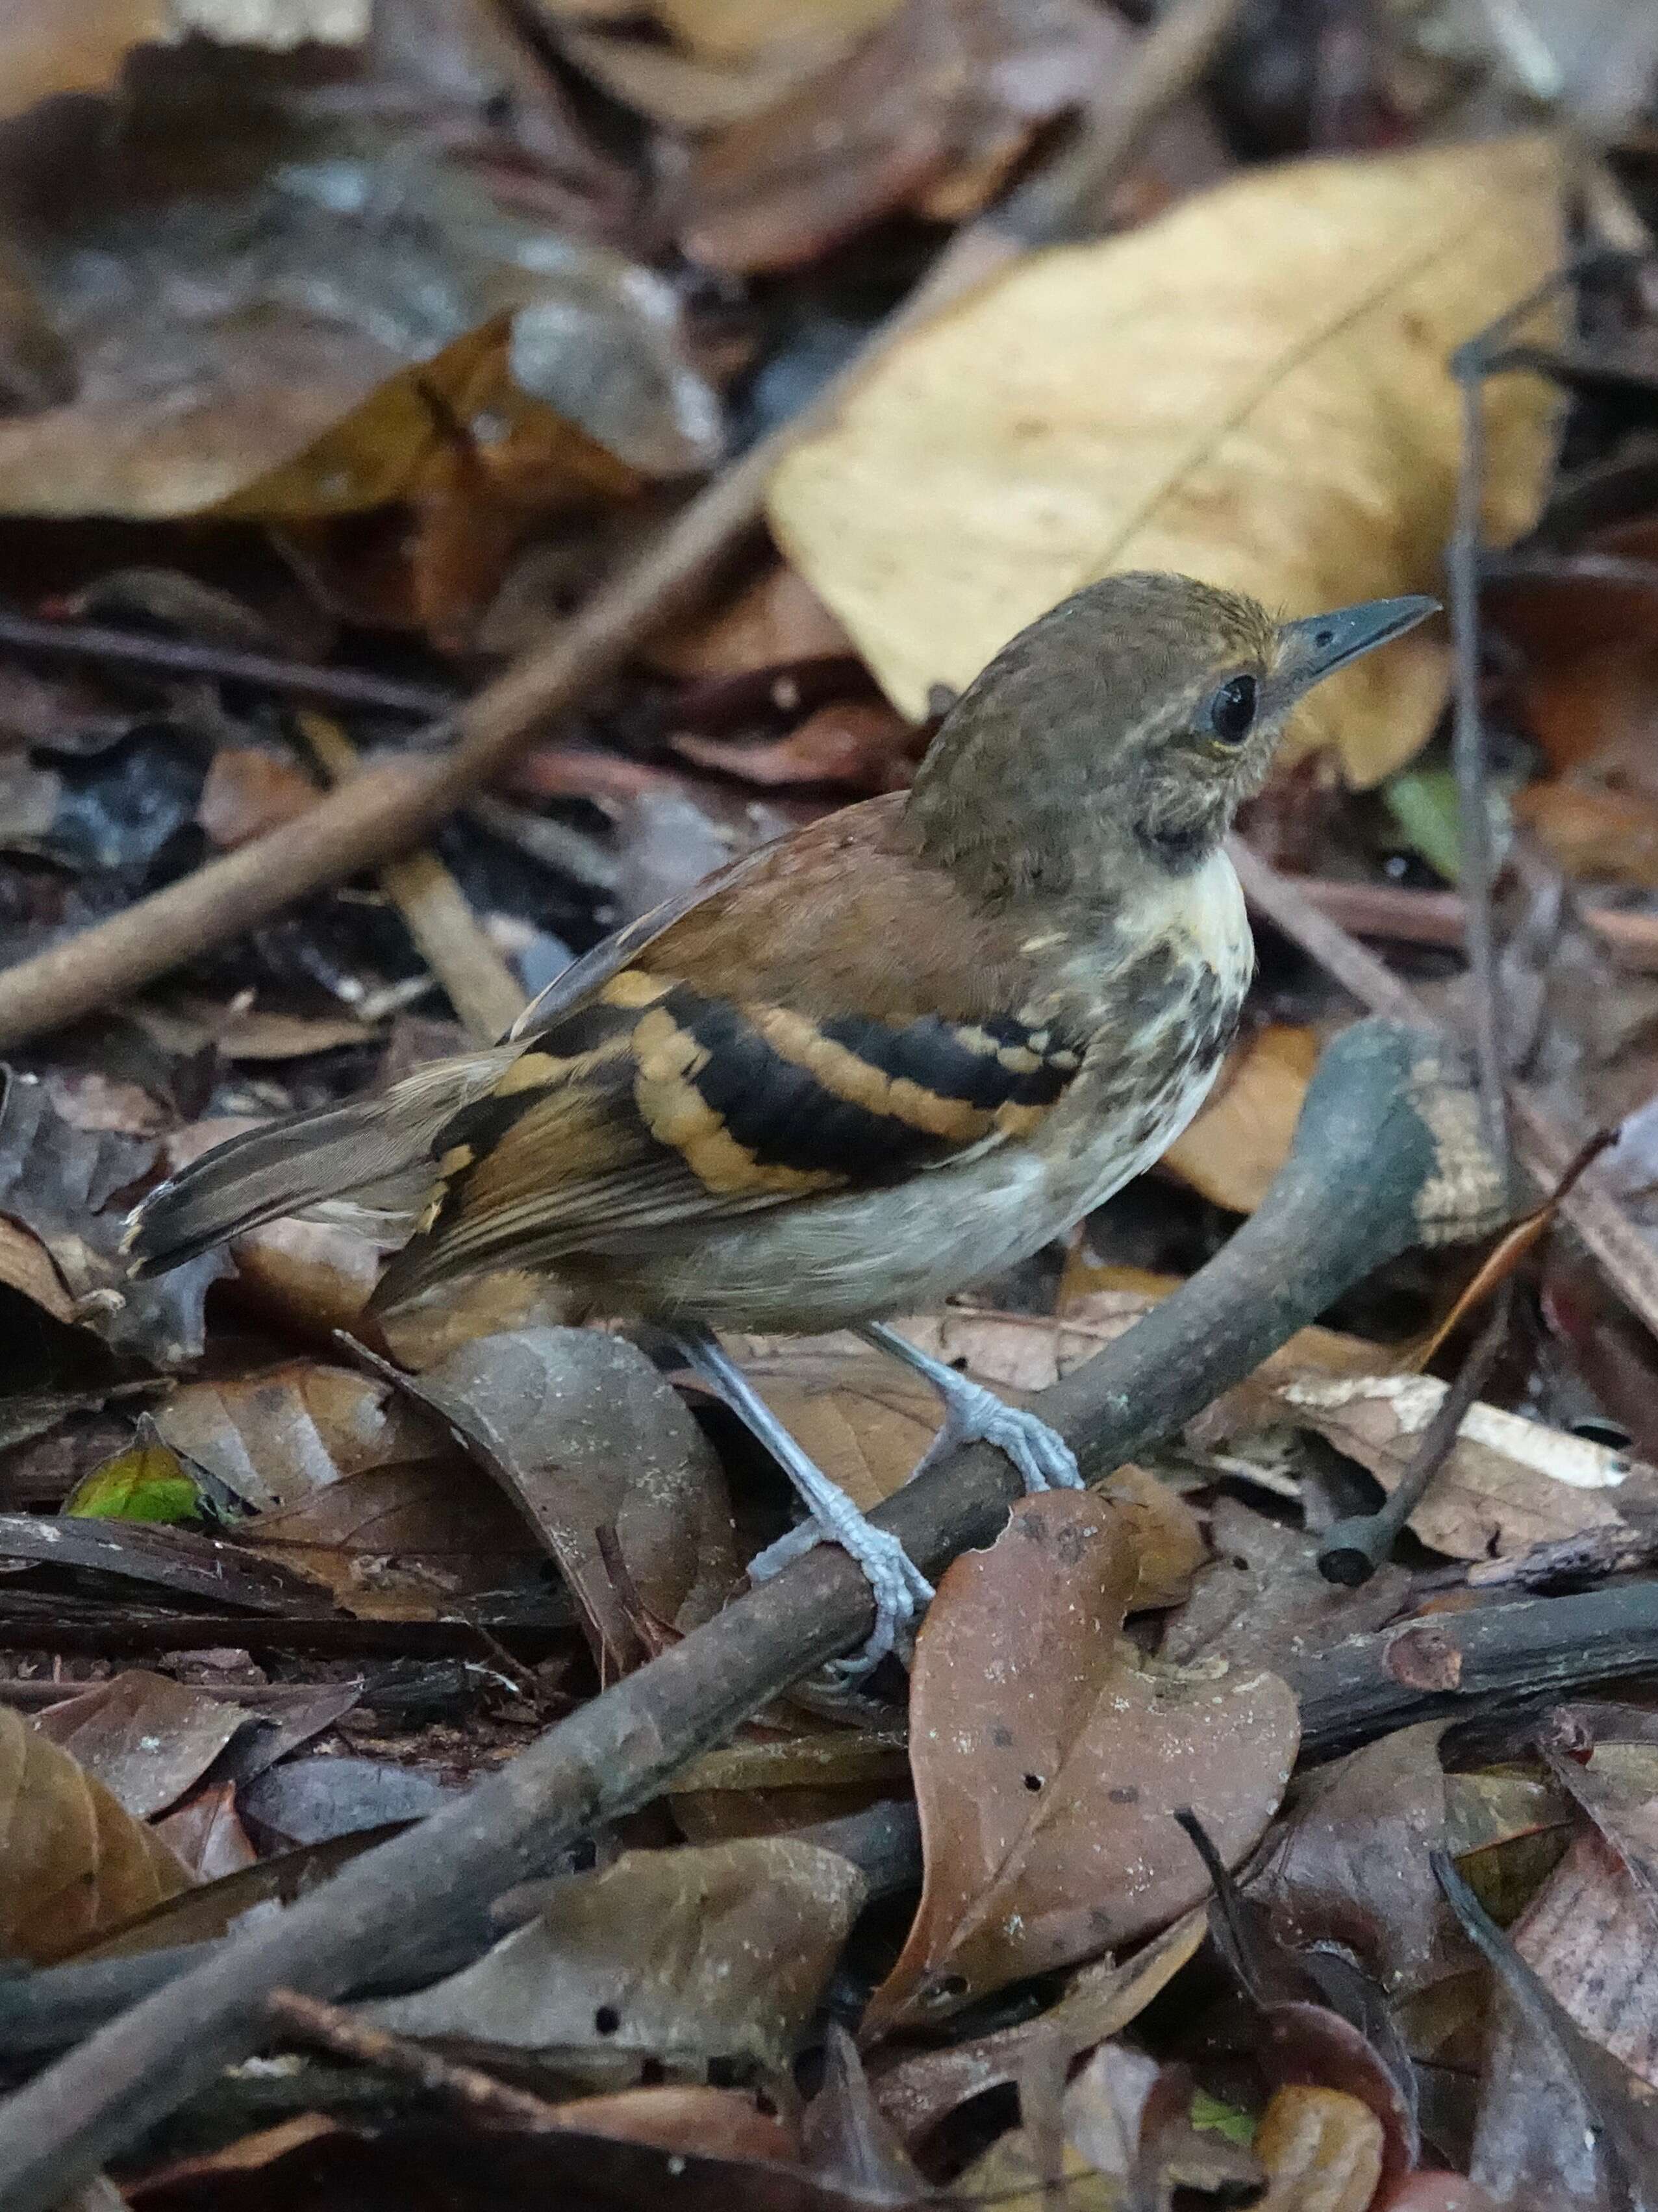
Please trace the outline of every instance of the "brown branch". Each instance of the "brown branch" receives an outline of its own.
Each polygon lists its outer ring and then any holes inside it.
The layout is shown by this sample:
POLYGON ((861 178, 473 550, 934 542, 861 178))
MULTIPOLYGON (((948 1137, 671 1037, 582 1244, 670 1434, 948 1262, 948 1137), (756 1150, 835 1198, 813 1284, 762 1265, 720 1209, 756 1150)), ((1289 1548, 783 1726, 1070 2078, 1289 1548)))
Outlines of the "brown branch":
MULTIPOLYGON (((1413 890, 1393 884, 1381 884, 1309 877, 1290 877, 1284 878, 1317 911, 1353 933, 1403 943, 1463 950, 1467 913, 1461 895, 1453 890, 1413 890)), ((1606 907, 1588 907, 1581 910, 1582 919, 1624 964, 1646 970, 1658 969, 1658 915, 1606 907)))
MULTIPOLYGON (((867 1583, 845 1553, 816 1548, 546 1733, 509 1766, 484 1778, 464 1800, 363 1857, 277 1918, 241 1930, 210 1960, 113 2021, 0 2107, 0 2201, 9 2212, 41 2212, 102 2160, 268 2035, 267 1999, 280 1986, 326 1997, 397 1972, 446 1921, 549 1869, 570 1840, 654 1796, 678 1770, 802 1675, 868 1634, 873 1614, 867 1583)), ((1073 1444, 1086 1474, 1099 1476, 1195 1414, 1375 1266, 1417 1242, 1488 1226, 1491 1179, 1467 1089, 1447 1076, 1433 1033, 1370 1021, 1337 1037, 1314 1074, 1289 1159, 1264 1203, 1211 1262, 1122 1337, 1036 1398, 1037 1409, 1073 1444)), ((982 1445, 949 1454, 901 1489, 878 1513, 927 1571, 993 1536, 1018 1498, 1016 1478, 1003 1454, 982 1445)))
MULTIPOLYGON (((1404 1022, 1430 1023, 1433 1018, 1406 982, 1326 915, 1318 910, 1291 878, 1278 874, 1237 837, 1229 848, 1251 907, 1296 943, 1367 1009, 1404 1022)), ((1649 1331, 1658 1336, 1658 1256, 1593 1169, 1571 1187, 1561 1203, 1561 1216, 1597 1261, 1614 1289, 1649 1331)), ((1508 1094, 1518 1158, 1526 1173, 1545 1194, 1557 1189, 1569 1174, 1580 1150, 1527 1085, 1514 1082, 1508 1094)))
MULTIPOLYGON (((399 912, 418 951, 441 984, 474 1042, 492 1045, 506 1032, 526 1003, 525 993, 469 906, 452 873, 435 852, 426 849, 383 862, 378 871, 381 887, 399 912)), ((321 768, 335 785, 343 785, 363 771, 350 737, 330 716, 302 710, 296 718, 302 732, 321 768)))
POLYGON ((82 621, 37 619, 0 610, 0 647, 33 654, 83 660, 143 673, 235 682, 336 708, 388 711, 426 720, 448 714, 454 702, 436 688, 375 677, 361 672, 330 668, 199 641, 154 637, 82 621))
POLYGON ((331 794, 303 816, 76 936, 0 973, 0 1048, 81 1018, 265 919, 296 899, 410 848, 503 768, 520 745, 616 670, 652 633, 692 611, 761 518, 765 492, 778 461, 803 433, 826 420, 877 358, 914 325, 1068 228, 1125 171, 1153 126, 1193 84, 1233 21, 1240 0, 1179 0, 1142 39, 1109 103, 1075 147, 954 239, 914 295, 883 325, 861 354, 802 415, 762 441, 690 502, 634 563, 600 589, 553 641, 493 682, 461 714, 460 742, 444 757, 373 771, 331 794))
POLYGON ((554 2106, 533 2094, 504 2084, 480 2069, 446 2060, 421 2045, 358 2020, 335 2005, 290 1989, 278 1989, 270 1995, 266 2008, 271 2025, 286 2039, 310 2045, 358 2064, 374 2067, 408 2080, 425 2094, 454 2104, 472 2118, 517 2129, 558 2130, 564 2124, 554 2106))

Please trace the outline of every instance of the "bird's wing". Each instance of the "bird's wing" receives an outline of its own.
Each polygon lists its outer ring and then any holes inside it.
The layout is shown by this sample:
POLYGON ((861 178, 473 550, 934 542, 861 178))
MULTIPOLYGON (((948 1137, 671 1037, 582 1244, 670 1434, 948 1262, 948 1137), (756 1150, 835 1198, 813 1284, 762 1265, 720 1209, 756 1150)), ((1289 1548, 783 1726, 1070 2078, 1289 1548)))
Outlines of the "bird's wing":
POLYGON ((1055 1107, 1079 1066, 1082 1043, 1028 999, 1029 963, 940 875, 901 849, 893 808, 875 801, 774 848, 770 866, 728 878, 529 1041, 490 1088, 454 1117, 439 1139, 439 1177, 419 1230, 383 1279, 375 1303, 392 1307, 442 1279, 485 1267, 545 1264, 563 1254, 693 1235, 698 1223, 893 1183, 982 1147, 1026 1139, 1055 1107))

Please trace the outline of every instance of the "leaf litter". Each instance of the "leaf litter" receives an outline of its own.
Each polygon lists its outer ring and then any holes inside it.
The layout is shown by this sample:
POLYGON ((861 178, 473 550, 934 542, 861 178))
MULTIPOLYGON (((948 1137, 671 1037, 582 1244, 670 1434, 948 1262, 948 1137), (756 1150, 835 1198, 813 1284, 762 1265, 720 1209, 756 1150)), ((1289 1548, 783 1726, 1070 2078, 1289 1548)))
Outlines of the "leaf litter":
MULTIPOLYGON (((1024 1507, 945 1575, 914 1668, 826 1707, 809 1685, 703 1741, 661 1796, 603 1823, 531 1902, 468 1898, 391 1986, 354 1996, 442 2067, 535 2081, 557 2142, 486 2121, 450 2087, 276 2046, 114 2169, 133 2204, 915 2203, 974 2197, 1111 2211, 1253 2193, 1272 2212, 1643 2204, 1657 2045, 1649 1966, 1657 1802, 1643 1657, 1616 1709, 1588 1700, 1590 1656, 1550 1667, 1519 1723, 1464 1681, 1446 1716, 1448 1652, 1469 1667, 1509 1580, 1555 1597, 1604 1592, 1639 1617, 1653 1556, 1649 1405, 1658 1370, 1643 1323, 1554 1224, 1534 1218, 1484 1267, 1513 1279, 1507 1355, 1394 1553, 1360 1589, 1316 1563, 1329 1523, 1398 1480, 1457 1367, 1478 1260, 1416 1254, 1088 1495, 1024 1507), (1391 1717, 1299 1755, 1290 1682, 1350 1681, 1379 1654, 1391 1717), (1187 1814, 1234 1872, 1207 1917, 1187 1814)), ((101 9, 29 17, 9 89, 14 244, 0 272, 0 942, 26 958, 258 842, 319 797, 302 717, 316 699, 371 768, 423 745, 422 717, 464 704, 503 655, 578 636, 582 604, 646 544, 682 484, 785 416, 918 274, 939 240, 1056 154, 1131 81, 1143 10, 956 0, 101 9)), ((379 880, 204 945, 177 978, 17 1053, 0 1125, 0 2052, 20 2008, 84 2033, 183 1950, 269 1917, 623 1678, 653 1716, 649 1668, 743 1587, 742 1563, 777 1532, 780 1491, 701 1394, 526 1278, 491 1279, 387 1335, 393 1365, 338 1341, 363 1324, 387 1224, 279 1220, 155 1285, 130 1286, 116 1251, 127 1206, 219 1134, 396 1079, 462 1030, 446 994, 450 947, 416 939, 379 880)), ((449 913, 509 969, 510 996, 698 874, 863 794, 901 791, 937 719, 1001 636, 1082 577, 1167 562, 1236 582, 1293 610, 1442 584, 1461 431, 1447 357, 1557 265, 1562 238, 1658 209, 1643 53, 1600 17, 1594 53, 1633 53, 1618 100, 1547 9, 1491 20, 1361 6, 1315 33, 1295 10, 1252 11, 1072 241, 1026 260, 912 330, 795 446, 770 490, 774 541, 653 636, 439 833, 449 913), (1541 112, 1594 116, 1613 169, 1564 191, 1541 112)), ((1570 1133, 1631 1116, 1594 1175, 1640 1237, 1658 1234, 1640 1111, 1654 1088, 1649 267, 1594 264, 1531 318, 1485 397, 1484 697, 1507 975, 1532 1078, 1570 1133)), ((1152 1178, 1119 1194, 1060 1249, 901 1327, 926 1349, 1027 1403, 1111 1343, 1262 1206, 1321 1047, 1349 1010, 1271 931, 1244 1036, 1210 1103, 1152 1178)), ((1434 632, 1347 678, 1244 831, 1385 953, 1436 1008, 1454 1006, 1464 890, 1442 728, 1446 653, 1434 632)), ((939 1419, 933 1393, 850 1339, 733 1344, 779 1418, 862 1504, 892 1497, 939 1419)))

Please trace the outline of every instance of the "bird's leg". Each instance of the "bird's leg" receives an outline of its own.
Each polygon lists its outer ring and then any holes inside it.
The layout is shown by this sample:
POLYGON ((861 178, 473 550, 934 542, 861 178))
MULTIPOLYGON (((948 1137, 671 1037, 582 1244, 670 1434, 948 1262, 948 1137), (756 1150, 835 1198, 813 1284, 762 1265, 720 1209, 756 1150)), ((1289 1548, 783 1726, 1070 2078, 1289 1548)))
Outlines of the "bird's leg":
POLYGON ((811 1514, 811 1520, 756 1557, 748 1568, 751 1581, 764 1580, 820 1540, 838 1542, 856 1560, 869 1582, 876 1607, 875 1630, 862 1651, 835 1671, 841 1680, 856 1680, 889 1653, 906 1647, 913 1622, 934 1595, 931 1587, 894 1535, 871 1524, 850 1498, 820 1470, 769 1408, 741 1369, 708 1331, 674 1333, 688 1364, 782 1466, 811 1514))
POLYGON ((916 1472, 954 1447, 983 1441, 994 1444, 1010 1459, 1027 1492, 1083 1486, 1075 1454, 1059 1434, 1033 1413, 1006 1404, 994 1393, 919 1349, 887 1324, 876 1322, 859 1329, 867 1340, 903 1362, 932 1385, 944 1403, 945 1421, 916 1472))

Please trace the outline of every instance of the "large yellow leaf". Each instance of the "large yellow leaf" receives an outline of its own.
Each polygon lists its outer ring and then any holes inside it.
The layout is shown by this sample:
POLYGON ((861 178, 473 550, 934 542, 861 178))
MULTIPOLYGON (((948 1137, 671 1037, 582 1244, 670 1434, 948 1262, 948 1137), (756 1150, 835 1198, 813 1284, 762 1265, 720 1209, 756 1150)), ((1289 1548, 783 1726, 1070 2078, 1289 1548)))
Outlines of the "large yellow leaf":
MULTIPOLYGON (((1446 366, 1449 352, 1539 283, 1561 258, 1558 161, 1551 143, 1534 137, 1384 157, 1308 161, 1251 174, 1125 236, 1039 254, 918 331, 864 380, 832 423, 785 459, 771 487, 771 521, 792 559, 851 633, 897 705, 920 717, 931 684, 964 685, 1014 632, 1082 583, 1122 569, 1170 568, 1250 591, 1290 615, 1440 585, 1460 447, 1458 398, 1446 366)), ((1439 625, 1348 670, 1315 696, 1296 742, 1338 742, 1351 780, 1371 784, 1410 757, 1430 726, 1445 692, 1446 646, 1439 625)), ((1539 379, 1514 374, 1489 387, 1485 528, 1499 542, 1527 527, 1539 504, 1551 449, 1552 399, 1539 379)))

